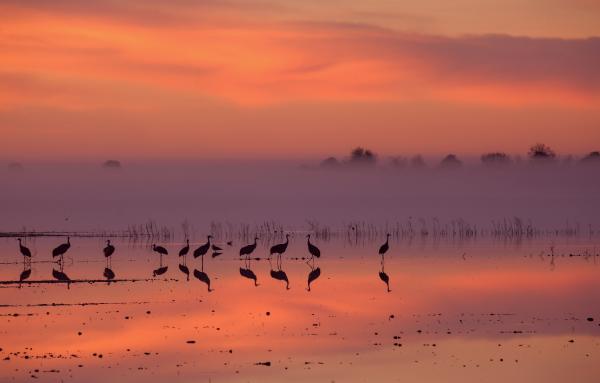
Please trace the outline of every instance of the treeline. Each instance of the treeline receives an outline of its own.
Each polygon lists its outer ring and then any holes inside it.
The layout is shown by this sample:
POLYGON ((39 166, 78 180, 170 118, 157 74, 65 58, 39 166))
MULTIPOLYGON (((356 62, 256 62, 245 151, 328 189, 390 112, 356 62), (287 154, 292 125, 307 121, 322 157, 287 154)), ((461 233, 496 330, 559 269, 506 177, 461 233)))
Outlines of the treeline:
MULTIPOLYGON (((560 158, 553 149, 546 145, 541 143, 536 143, 530 147, 524 157, 518 156, 513 157, 503 152, 493 152, 485 153, 480 156, 480 161, 484 166, 495 167, 501 167, 526 162, 536 164, 566 163, 595 164, 600 165, 600 151, 593 151, 578 158, 572 155, 567 155, 560 158)), ((358 147, 351 151, 349 156, 340 160, 335 157, 329 157, 320 162, 320 166, 324 168, 359 167, 367 167, 374 166, 380 162, 378 156, 371 150, 358 147)), ((387 160, 387 165, 397 168, 412 168, 419 169, 429 167, 425 160, 421 155, 416 155, 411 157, 397 156, 392 157, 387 160)), ((455 154, 448 154, 437 163, 432 166, 447 169, 459 168, 463 166, 463 161, 455 154)))

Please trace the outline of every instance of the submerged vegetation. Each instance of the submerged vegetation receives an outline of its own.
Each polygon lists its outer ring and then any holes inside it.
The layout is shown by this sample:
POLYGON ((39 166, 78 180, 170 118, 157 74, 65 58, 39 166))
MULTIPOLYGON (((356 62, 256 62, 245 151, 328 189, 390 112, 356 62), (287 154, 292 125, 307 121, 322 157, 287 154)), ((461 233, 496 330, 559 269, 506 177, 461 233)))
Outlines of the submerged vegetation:
POLYGON ((268 243, 285 238, 286 234, 302 234, 309 233, 318 239, 325 240, 343 237, 355 240, 374 240, 388 234, 396 238, 469 239, 480 237, 488 237, 504 239, 515 239, 563 236, 592 236, 600 234, 600 229, 567 221, 563 227, 549 228, 536 226, 531 219, 524 219, 519 217, 505 218, 490 221, 489 225, 478 225, 461 218, 443 221, 437 218, 423 218, 409 217, 405 220, 380 224, 364 221, 352 221, 336 226, 330 225, 311 218, 302 226, 291 226, 272 220, 252 224, 215 221, 211 221, 207 230, 198 229, 186 220, 182 223, 180 231, 158 224, 151 220, 143 224, 130 225, 124 230, 74 231, 38 231, 24 229, 20 231, 0 233, 0 237, 67 237, 129 238, 133 241, 174 241, 179 238, 188 239, 202 239, 209 233, 218 241, 230 241, 234 239, 245 242, 250 241, 256 236, 268 243))

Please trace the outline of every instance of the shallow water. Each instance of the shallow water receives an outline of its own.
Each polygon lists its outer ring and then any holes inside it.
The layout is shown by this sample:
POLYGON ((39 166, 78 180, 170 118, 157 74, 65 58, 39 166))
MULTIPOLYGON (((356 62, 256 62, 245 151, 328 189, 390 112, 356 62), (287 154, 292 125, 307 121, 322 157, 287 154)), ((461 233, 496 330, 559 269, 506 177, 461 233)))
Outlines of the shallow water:
MULTIPOLYGON (((161 260, 168 270, 155 278, 152 272, 160 266, 159 256, 151 251, 150 243, 113 239, 116 251, 111 262, 117 283, 84 282, 104 279, 103 238, 72 238, 72 247, 65 256, 64 271, 76 284, 35 282, 52 280, 51 249, 65 240, 61 238, 33 238, 24 243, 34 252, 30 284, 5 284, 17 280, 24 267, 15 238, 1 239, 0 298, 0 381, 30 381, 34 376, 44 381, 220 382, 309 381, 321 382, 414 381, 513 381, 560 381, 595 382, 600 373, 600 239, 596 237, 539 237, 531 240, 505 241, 483 238, 469 240, 392 238, 384 265, 391 293, 379 276, 382 265, 376 250, 385 239, 359 240, 344 236, 313 240, 323 253, 313 266, 322 272, 307 292, 307 278, 312 268, 302 259, 308 255, 304 233, 294 233, 281 265, 291 283, 288 291, 284 282, 271 278, 267 248, 282 238, 259 242, 249 267, 256 274, 258 286, 239 274, 245 263, 237 257, 239 247, 247 242, 234 238, 232 247, 225 244, 226 238, 216 240, 224 253, 213 258, 209 252, 203 261, 188 254, 186 261, 190 271, 203 269, 210 278, 212 291, 192 274, 189 282, 178 267, 180 243, 160 243, 171 252, 161 260)), ((193 251, 203 240, 190 244, 193 251)))

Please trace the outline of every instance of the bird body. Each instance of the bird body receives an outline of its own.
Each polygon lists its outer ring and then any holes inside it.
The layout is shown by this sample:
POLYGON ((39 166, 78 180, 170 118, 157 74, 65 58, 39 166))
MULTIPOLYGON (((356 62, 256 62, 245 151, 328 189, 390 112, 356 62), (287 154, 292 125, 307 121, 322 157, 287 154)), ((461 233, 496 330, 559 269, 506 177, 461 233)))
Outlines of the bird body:
POLYGON ((242 256, 246 255, 247 256, 251 254, 256 248, 257 244, 257 241, 258 237, 255 237, 254 242, 253 244, 250 244, 242 247, 239 252, 239 255, 242 256))
POLYGON ((212 246, 212 250, 215 252, 219 252, 222 251, 222 248, 213 244, 212 246))
POLYGON ((389 240, 390 234, 388 233, 386 237, 386 242, 382 245, 380 246, 379 250, 379 254, 383 256, 389 249, 389 240))
POLYGON ((313 258, 315 257, 319 258, 320 256, 320 252, 319 248, 314 245, 310 242, 310 234, 308 234, 307 237, 307 244, 309 252, 313 258))
POLYGON ((104 256, 108 258, 109 257, 115 252, 115 247, 112 245, 111 244, 110 240, 107 240, 107 245, 104 249, 103 248, 104 256))
POLYGON ((193 254, 194 258, 196 258, 200 256, 204 256, 208 251, 211 245, 210 241, 212 237, 210 234, 207 238, 207 242, 201 246, 196 249, 193 254))
POLYGON ((207 284, 208 290, 208 292, 211 292, 213 290, 210 287, 210 283, 211 283, 210 279, 206 273, 205 272, 194 269, 194 273, 193 271, 194 277, 195 277, 206 284, 207 284))
POLYGON ((152 246, 152 250, 158 253, 162 256, 163 255, 168 255, 168 252, 164 247, 160 246, 156 246, 154 243, 152 246))
POLYGON ((67 240, 67 242, 60 245, 53 249, 52 253, 53 257, 62 256, 68 251, 71 246, 70 241, 70 237, 68 237, 67 240))
POLYGON ((18 240, 21 254, 25 257, 31 258, 31 251, 26 247, 22 245, 22 241, 20 237, 18 240))
POLYGON ((286 242, 278 244, 275 245, 270 248, 270 253, 271 255, 275 254, 282 255, 287 249, 289 241, 289 234, 286 234, 286 242))
POLYGON ((310 271, 308 278, 308 291, 311 291, 311 283, 315 280, 321 275, 321 271, 319 267, 317 267, 317 268, 310 271))
POLYGON ((186 239, 186 246, 182 248, 179 252, 179 257, 184 256, 188 254, 190 248, 189 245, 189 239, 186 239))

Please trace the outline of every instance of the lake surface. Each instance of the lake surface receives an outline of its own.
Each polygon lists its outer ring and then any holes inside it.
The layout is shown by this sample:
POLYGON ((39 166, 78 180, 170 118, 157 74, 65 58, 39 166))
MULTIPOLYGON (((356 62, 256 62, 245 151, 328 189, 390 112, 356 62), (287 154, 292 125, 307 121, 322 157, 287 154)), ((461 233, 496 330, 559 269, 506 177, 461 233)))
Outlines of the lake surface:
POLYGON ((87 280, 104 280, 106 261, 101 250, 106 244, 103 238, 71 238, 72 246, 64 258, 63 272, 75 283, 52 283, 52 270, 61 267, 52 261, 51 249, 66 240, 61 237, 28 238, 24 243, 34 253, 28 284, 15 284, 24 268, 16 238, 0 238, 0 355, 0 381, 7 381, 90 382, 122 381, 139 382, 304 382, 441 381, 460 382, 548 381, 597 382, 600 370, 600 239, 597 234, 570 236, 545 235, 516 239, 485 237, 469 238, 418 236, 393 236, 383 265, 377 251, 386 238, 378 236, 356 238, 349 235, 311 238, 323 255, 310 264, 304 232, 294 232, 281 264, 290 284, 272 278, 269 271, 278 269, 276 261, 267 261, 269 246, 283 241, 281 234, 260 240, 249 264, 238 257, 238 249, 250 239, 218 237, 214 242, 223 249, 222 255, 194 259, 191 252, 206 240, 194 237, 186 262, 191 274, 189 281, 177 265, 184 260, 176 256, 184 239, 156 242, 170 251, 161 264, 169 268, 161 275, 152 275, 161 266, 160 256, 151 249, 152 242, 113 238, 116 249, 111 262, 115 283, 87 280), (212 291, 192 274, 194 269, 203 270, 210 278, 212 291), (320 274, 307 291, 307 275, 318 267, 320 274), (240 268, 253 270, 258 284, 240 274, 240 268), (383 268, 389 278, 390 292, 379 274, 383 268))

